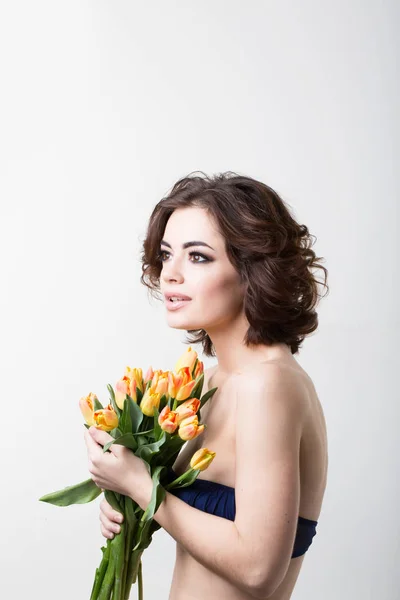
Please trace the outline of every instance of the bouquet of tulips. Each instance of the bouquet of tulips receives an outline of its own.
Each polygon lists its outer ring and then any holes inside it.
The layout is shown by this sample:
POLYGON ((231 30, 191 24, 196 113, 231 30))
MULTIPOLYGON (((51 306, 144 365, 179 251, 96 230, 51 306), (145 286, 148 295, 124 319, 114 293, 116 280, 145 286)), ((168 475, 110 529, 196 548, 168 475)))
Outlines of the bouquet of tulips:
MULTIPOLYGON (((152 497, 145 511, 129 497, 109 490, 104 490, 105 497, 115 510, 123 513, 124 517, 119 533, 102 548, 102 560, 95 574, 90 600, 128 600, 132 584, 138 580, 138 599, 143 600, 142 564, 141 559, 143 552, 151 542, 152 534, 161 527, 153 518, 165 496, 166 490, 190 485, 213 460, 215 453, 203 448, 194 453, 187 471, 168 484, 167 475, 185 442, 204 432, 205 424, 200 424, 201 409, 218 388, 211 389, 201 397, 204 378, 204 368, 195 351, 189 347, 176 363, 174 371, 148 370, 144 377, 140 368, 126 367, 125 374, 115 385, 115 391, 109 383, 110 403, 104 408, 94 393, 81 398, 79 404, 88 429, 92 425, 109 433, 113 439, 102 448, 105 453, 112 444, 120 444, 128 448, 144 461, 153 482, 152 497)), ((103 492, 90 478, 83 482, 43 496, 39 500, 59 506, 91 502, 103 492)))

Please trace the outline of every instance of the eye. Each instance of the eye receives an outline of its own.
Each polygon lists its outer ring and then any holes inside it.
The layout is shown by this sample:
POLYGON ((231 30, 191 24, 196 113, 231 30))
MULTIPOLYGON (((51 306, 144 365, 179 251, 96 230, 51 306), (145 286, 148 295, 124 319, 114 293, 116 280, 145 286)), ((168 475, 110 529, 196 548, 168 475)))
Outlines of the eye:
POLYGON ((170 253, 164 250, 160 250, 160 251, 157 258, 162 262, 164 262, 163 257, 164 254, 168 254, 170 253))
MULTIPOLYGON (((200 257, 204 260, 192 260, 191 262, 197 263, 210 262, 210 259, 206 256, 199 252, 193 251, 189 253, 189 256, 194 257, 200 257)), ((164 250, 160 250, 160 251, 157 258, 162 262, 165 262, 166 258, 171 254, 169 252, 164 250), (165 255, 169 255, 166 257, 165 259, 165 255)))
POLYGON ((204 262, 209 262, 209 261, 208 257, 207 257, 201 253, 194 251, 193 251, 188 254, 191 256, 196 256, 201 257, 205 260, 198 261, 200 260, 194 260, 193 262, 201 263, 204 262))

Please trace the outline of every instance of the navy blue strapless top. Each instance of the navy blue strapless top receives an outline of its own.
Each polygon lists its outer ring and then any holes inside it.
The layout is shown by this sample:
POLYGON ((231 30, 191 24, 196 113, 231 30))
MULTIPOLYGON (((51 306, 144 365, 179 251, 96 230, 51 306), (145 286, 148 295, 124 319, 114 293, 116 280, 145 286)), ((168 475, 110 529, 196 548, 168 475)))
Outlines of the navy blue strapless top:
MULTIPOLYGON (((207 513, 222 517, 234 521, 236 511, 235 502, 235 489, 229 486, 211 481, 197 478, 192 484, 186 487, 168 490, 169 492, 178 497, 188 504, 207 513)), ((318 521, 311 520, 298 515, 298 522, 293 551, 291 557, 294 558, 305 554, 312 542, 312 538, 316 535, 316 528, 318 521)), ((171 482, 178 476, 173 469, 169 468, 167 476, 167 483, 171 482)))

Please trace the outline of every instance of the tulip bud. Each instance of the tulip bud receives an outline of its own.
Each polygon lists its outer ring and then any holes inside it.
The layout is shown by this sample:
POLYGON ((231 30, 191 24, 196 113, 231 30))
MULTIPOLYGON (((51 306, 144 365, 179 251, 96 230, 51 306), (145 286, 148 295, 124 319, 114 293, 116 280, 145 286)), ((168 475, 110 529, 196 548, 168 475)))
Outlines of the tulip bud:
POLYGON ((111 405, 109 404, 106 408, 94 412, 93 415, 94 423, 97 429, 100 429, 104 431, 110 431, 118 426, 118 417, 111 405))
POLYGON ((162 430, 163 430, 171 434, 175 432, 178 426, 178 418, 177 420, 178 415, 175 411, 171 411, 168 405, 166 405, 161 412, 158 419, 158 422, 162 430))
POLYGON ((176 363, 174 370, 177 374, 181 368, 185 367, 189 367, 190 373, 192 370, 195 362, 197 358, 197 352, 189 347, 181 356, 176 363))
POLYGON ((161 394, 161 396, 169 391, 168 390, 168 376, 163 374, 158 378, 157 383, 155 387, 155 392, 161 394))
POLYGON ((177 402, 178 401, 182 401, 188 399, 193 389, 196 384, 196 380, 192 380, 178 390, 176 397, 177 402))
POLYGON ((144 377, 144 383, 147 384, 147 382, 153 379, 154 373, 154 372, 151 366, 150 366, 147 371, 144 377))
POLYGON ((216 453, 211 451, 206 448, 201 448, 194 453, 190 462, 190 467, 195 470, 204 471, 210 464, 215 457, 216 453))
POLYGON ((196 414, 194 416, 186 418, 181 422, 179 428, 178 433, 181 438, 186 441, 189 440, 194 439, 199 436, 203 432, 205 428, 205 424, 199 425, 198 422, 198 418, 196 414))
POLYGON ((178 424, 180 424, 183 419, 190 417, 196 414, 200 407, 201 403, 199 399, 195 398, 191 398, 183 402, 180 406, 175 409, 175 411, 178 415, 178 424))
POLYGON ((193 375, 193 379, 197 380, 200 375, 204 372, 204 364, 203 362, 199 360, 195 368, 195 371, 193 375))
POLYGON ((159 407, 160 402, 162 394, 153 392, 153 388, 148 388, 143 396, 142 401, 141 399, 140 407, 143 413, 147 416, 154 417, 154 409, 159 407))
POLYGON ((94 399, 98 399, 96 395, 92 393, 88 393, 90 395, 81 397, 79 402, 79 406, 86 423, 90 426, 94 425, 93 412, 94 414, 94 399))
POLYGON ((119 409, 123 410, 124 401, 126 397, 126 395, 130 395, 131 390, 130 387, 130 379, 126 376, 125 376, 118 380, 115 386, 115 401, 119 409))

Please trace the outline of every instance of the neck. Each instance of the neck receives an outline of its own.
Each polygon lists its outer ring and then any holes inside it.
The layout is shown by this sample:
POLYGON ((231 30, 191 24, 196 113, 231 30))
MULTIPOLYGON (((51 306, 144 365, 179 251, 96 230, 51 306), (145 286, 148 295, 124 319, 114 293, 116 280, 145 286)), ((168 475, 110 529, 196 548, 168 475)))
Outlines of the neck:
POLYGON ((289 358, 293 359, 290 348, 287 344, 281 343, 275 343, 271 345, 262 344, 260 345, 246 346, 244 342, 245 333, 250 325, 242 311, 235 318, 229 322, 221 324, 214 328, 207 329, 207 333, 211 339, 214 346, 218 363, 218 372, 229 375, 240 371, 247 366, 249 366, 272 360, 283 358, 289 358))

